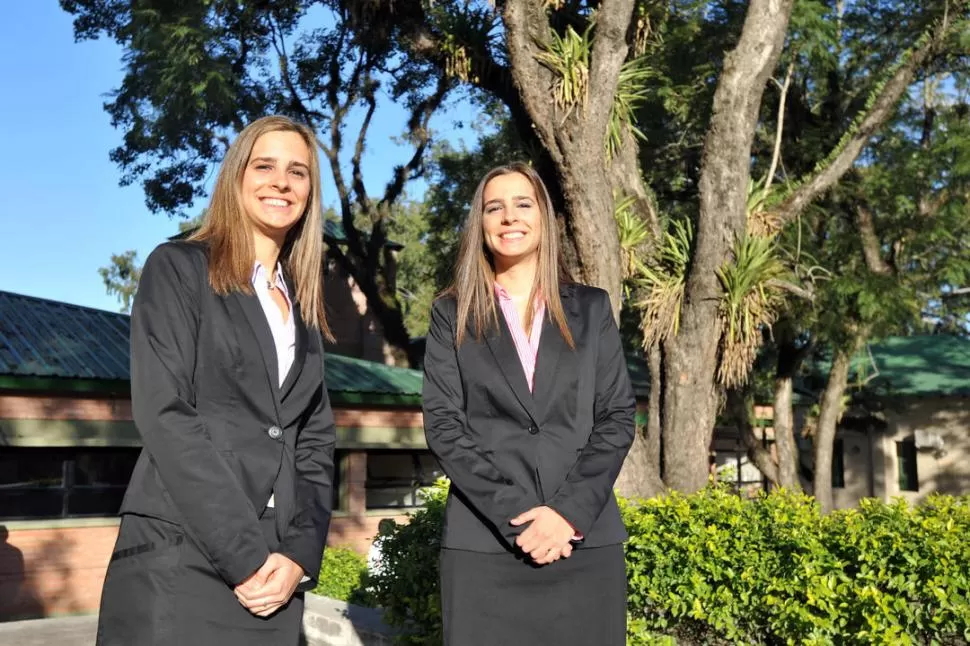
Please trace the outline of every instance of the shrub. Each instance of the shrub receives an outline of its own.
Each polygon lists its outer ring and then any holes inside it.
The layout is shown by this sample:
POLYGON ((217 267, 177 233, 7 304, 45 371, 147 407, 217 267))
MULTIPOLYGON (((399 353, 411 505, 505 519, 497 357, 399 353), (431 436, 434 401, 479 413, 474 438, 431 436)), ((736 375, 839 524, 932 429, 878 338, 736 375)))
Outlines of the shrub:
MULTIPOLYGON (((933 496, 920 506, 865 500, 856 508, 822 516, 811 496, 778 490, 749 500, 717 486, 689 496, 675 494, 635 503, 621 500, 621 509, 630 537, 626 545, 629 620, 628 643, 637 646, 664 644, 955 644, 970 641, 970 497, 933 496)), ((376 603, 384 607, 390 624, 408 630, 402 644, 441 644, 441 621, 438 591, 438 558, 447 482, 427 491, 427 506, 406 525, 396 525, 380 534, 383 571, 370 579, 376 603)))
POLYGON ((622 506, 631 537, 626 546, 631 637, 645 631, 666 632, 687 643, 780 644, 869 644, 964 643, 970 636, 970 498, 935 496, 914 509, 901 500, 890 504, 874 500, 863 501, 858 508, 821 516, 811 497, 780 490, 748 501, 717 487, 689 496, 674 495, 622 506))
POLYGON ((367 570, 367 559, 352 549, 337 547, 328 547, 324 553, 318 584, 313 592, 320 595, 339 600, 367 606, 373 605, 365 589, 367 570))
POLYGON ((425 506, 413 514, 408 524, 395 524, 382 528, 377 539, 380 549, 380 567, 368 577, 367 583, 375 603, 384 609, 384 619, 391 625, 406 631, 399 639, 399 643, 414 645, 438 645, 442 643, 438 569, 445 501, 447 496, 447 481, 440 480, 436 485, 421 491, 425 506))

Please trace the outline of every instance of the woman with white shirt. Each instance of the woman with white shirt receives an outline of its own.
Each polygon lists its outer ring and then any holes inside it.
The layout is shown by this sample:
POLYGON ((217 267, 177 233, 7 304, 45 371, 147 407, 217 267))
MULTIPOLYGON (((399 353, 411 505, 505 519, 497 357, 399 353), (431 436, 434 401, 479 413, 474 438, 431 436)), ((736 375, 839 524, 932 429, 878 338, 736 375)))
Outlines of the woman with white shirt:
POLYGON ((103 588, 98 638, 101 645, 298 644, 303 607, 302 591, 316 585, 331 514, 335 426, 323 378, 323 337, 331 337, 324 315, 322 285, 322 224, 317 147, 313 131, 289 119, 275 116, 258 119, 243 130, 229 148, 220 170, 203 226, 188 241, 165 243, 152 252, 145 265, 131 316, 131 389, 133 417, 144 445, 121 508, 122 522, 103 588))

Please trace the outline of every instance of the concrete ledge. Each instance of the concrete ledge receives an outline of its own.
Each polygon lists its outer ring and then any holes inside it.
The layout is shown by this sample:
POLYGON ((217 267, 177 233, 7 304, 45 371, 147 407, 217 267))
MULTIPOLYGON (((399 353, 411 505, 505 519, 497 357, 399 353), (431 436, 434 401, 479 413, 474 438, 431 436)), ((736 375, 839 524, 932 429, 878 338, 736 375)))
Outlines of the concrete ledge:
POLYGON ((305 608, 303 620, 303 643, 307 646, 392 646, 396 631, 382 622, 383 611, 358 606, 308 593, 305 598, 305 608))
MULTIPOLYGON (((301 644, 307 646, 392 646, 395 631, 382 623, 382 611, 353 605, 308 593, 305 598, 305 608, 301 644)), ((7 622, 0 622, 0 644, 9 644, 19 646, 91 646, 95 641, 97 626, 97 615, 75 616, 7 622)))

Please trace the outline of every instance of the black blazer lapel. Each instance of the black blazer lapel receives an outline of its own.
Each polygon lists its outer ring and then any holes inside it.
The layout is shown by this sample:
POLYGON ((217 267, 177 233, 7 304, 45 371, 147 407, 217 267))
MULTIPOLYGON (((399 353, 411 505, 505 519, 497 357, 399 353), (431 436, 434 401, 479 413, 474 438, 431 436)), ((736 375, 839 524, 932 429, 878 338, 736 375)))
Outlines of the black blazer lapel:
POLYGON ((538 417, 533 396, 529 389, 522 366, 509 329, 500 309, 498 313, 499 325, 498 330, 492 330, 486 336, 486 342, 516 397, 525 409, 533 422, 538 423, 538 417))
POLYGON ((273 398, 274 406, 278 417, 280 412, 278 364, 275 347, 275 343, 268 322, 257 297, 253 294, 246 294, 235 290, 230 296, 239 304, 256 338, 260 353, 264 362, 267 378, 273 398))
POLYGON ((280 395, 281 399, 285 399, 287 395, 292 389, 300 375, 305 361, 308 345, 308 329, 302 317, 299 304, 294 302, 292 308, 291 314, 294 318, 295 332, 295 339, 294 358, 290 369, 285 378, 280 391, 280 395))
MULTIPOLYGON (((540 412, 544 414, 549 407, 555 405, 558 401, 555 393, 556 377, 562 352, 570 350, 559 328, 550 315, 547 308, 541 334, 534 381, 534 399, 540 412)), ((560 295, 567 324, 571 330, 577 329, 572 320, 577 316, 572 290, 569 285, 565 285, 560 288, 560 295)))

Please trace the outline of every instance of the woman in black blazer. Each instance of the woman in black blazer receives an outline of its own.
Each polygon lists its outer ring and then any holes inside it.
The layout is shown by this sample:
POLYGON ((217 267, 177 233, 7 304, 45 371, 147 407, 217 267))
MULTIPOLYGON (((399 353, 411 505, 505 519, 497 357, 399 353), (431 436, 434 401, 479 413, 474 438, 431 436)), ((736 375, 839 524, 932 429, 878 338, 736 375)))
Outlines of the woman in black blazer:
POLYGON ((456 646, 494 645, 619 646, 625 644, 625 568, 622 544, 626 536, 612 488, 634 436, 635 402, 609 298, 605 291, 569 282, 558 249, 558 231, 548 192, 536 172, 522 163, 490 170, 478 186, 463 230, 453 285, 433 305, 425 358, 424 421, 428 444, 452 482, 446 508, 441 560, 441 589, 445 644, 456 646))
POLYGON ((97 643, 107 646, 136 645, 298 644, 303 606, 301 591, 313 587, 319 571, 331 513, 335 427, 323 376, 322 335, 330 336, 323 313, 320 172, 315 138, 311 130, 284 117, 267 117, 253 122, 239 134, 223 161, 203 226, 189 241, 162 244, 147 259, 131 315, 131 390, 133 417, 144 445, 122 505, 122 522, 103 588, 97 643))

